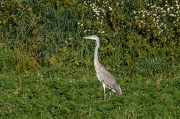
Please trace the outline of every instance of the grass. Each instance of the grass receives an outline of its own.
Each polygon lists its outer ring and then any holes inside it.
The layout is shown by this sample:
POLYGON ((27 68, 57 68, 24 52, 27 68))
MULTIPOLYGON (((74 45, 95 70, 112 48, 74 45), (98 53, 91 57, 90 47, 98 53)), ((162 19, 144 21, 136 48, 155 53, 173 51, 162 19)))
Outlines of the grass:
MULTIPOLYGON (((121 87, 123 92, 123 96, 119 96, 113 93, 107 100, 103 100, 103 91, 101 85, 96 78, 93 68, 89 68, 81 67, 77 68, 69 67, 64 68, 60 67, 54 68, 44 68, 38 71, 33 73, 29 73, 22 75, 9 75, 1 74, 0 77, 0 118, 8 119, 15 118, 24 118, 22 119, 31 118, 92 118, 108 118, 121 119, 134 118, 132 119, 141 118, 161 118, 165 119, 168 118, 172 119, 175 118, 179 118, 180 112, 180 75, 173 79, 166 79, 155 77, 142 77, 141 75, 135 74, 130 77, 121 77, 114 75, 121 87)), ((107 97, 109 94, 107 90, 107 97)))

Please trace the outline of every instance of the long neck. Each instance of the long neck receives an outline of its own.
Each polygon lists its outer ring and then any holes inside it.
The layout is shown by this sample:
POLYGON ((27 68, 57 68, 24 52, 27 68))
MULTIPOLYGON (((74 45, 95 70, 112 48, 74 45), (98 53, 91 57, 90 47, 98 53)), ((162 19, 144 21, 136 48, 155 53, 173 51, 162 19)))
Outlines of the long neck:
POLYGON ((96 67, 99 63, 98 58, 98 49, 100 45, 99 40, 100 39, 96 39, 96 45, 94 53, 94 64, 96 67))

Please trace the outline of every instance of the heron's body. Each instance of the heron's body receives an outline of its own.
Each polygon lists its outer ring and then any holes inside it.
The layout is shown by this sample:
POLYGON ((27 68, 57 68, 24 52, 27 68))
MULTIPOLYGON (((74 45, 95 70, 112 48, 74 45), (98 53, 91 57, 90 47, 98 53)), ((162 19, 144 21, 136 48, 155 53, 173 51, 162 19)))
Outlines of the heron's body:
POLYGON ((101 82, 104 89, 104 100, 106 97, 105 88, 109 88, 110 89, 114 92, 120 95, 122 94, 122 93, 121 89, 112 75, 99 63, 98 56, 98 49, 100 45, 99 43, 99 39, 98 36, 94 35, 92 36, 84 37, 85 39, 89 39, 96 40, 96 46, 94 54, 94 65, 97 77, 100 82, 101 82))

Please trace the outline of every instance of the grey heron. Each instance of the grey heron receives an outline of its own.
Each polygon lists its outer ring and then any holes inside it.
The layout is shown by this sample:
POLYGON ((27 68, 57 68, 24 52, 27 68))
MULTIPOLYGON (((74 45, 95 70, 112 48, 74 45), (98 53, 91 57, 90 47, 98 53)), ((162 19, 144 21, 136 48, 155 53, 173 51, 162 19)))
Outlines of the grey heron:
POLYGON ((99 37, 97 35, 94 35, 90 36, 84 37, 84 39, 89 39, 94 40, 96 41, 96 45, 94 53, 94 65, 96 73, 96 75, 98 79, 102 84, 104 91, 104 99, 106 99, 106 95, 105 88, 107 88, 119 95, 123 94, 122 93, 120 86, 119 86, 114 78, 101 64, 98 59, 98 49, 100 45, 99 41, 99 37))

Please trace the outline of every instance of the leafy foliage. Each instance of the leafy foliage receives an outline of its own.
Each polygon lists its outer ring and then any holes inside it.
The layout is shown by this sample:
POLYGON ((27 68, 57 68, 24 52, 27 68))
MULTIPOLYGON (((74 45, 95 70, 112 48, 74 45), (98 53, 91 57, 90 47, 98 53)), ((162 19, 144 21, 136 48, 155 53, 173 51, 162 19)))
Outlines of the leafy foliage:
POLYGON ((50 1, 46 2, 42 1, 33 1, 31 0, 27 1, 21 0, 23 1, 3 1, 1 5, 1 12, 2 14, 0 18, 1 28, 1 34, 2 42, 9 46, 12 50, 17 49, 22 51, 19 52, 26 52, 29 56, 34 58, 38 62, 40 66, 45 66, 49 65, 53 66, 58 64, 61 65, 68 65, 79 66, 80 64, 88 66, 91 57, 87 57, 91 54, 86 46, 87 42, 82 41, 82 37, 88 34, 98 34, 101 39, 101 43, 104 48, 99 49, 102 53, 101 57, 110 56, 115 52, 114 47, 118 47, 120 43, 122 47, 118 50, 124 50, 120 54, 126 57, 121 58, 128 66, 132 67, 138 59, 142 59, 148 56, 158 56, 158 55, 167 61, 173 61, 174 64, 179 58, 180 51, 179 48, 179 5, 178 1, 170 3, 157 2, 157 4, 147 1, 144 3, 138 0, 130 1, 86 1, 50 1), (175 23, 171 23, 172 19, 175 23), (176 13, 172 12, 176 10, 176 13))

